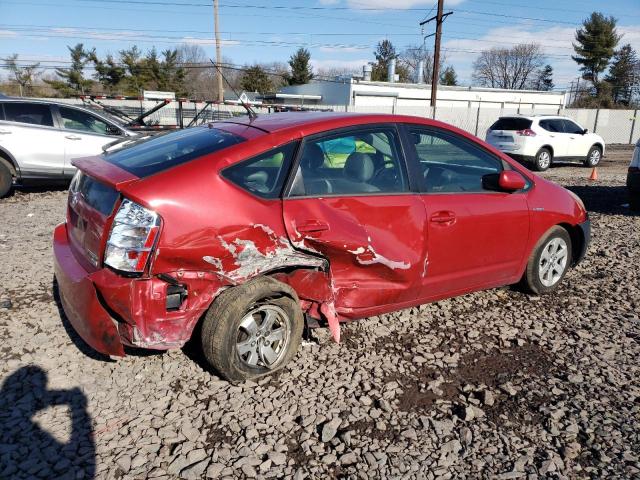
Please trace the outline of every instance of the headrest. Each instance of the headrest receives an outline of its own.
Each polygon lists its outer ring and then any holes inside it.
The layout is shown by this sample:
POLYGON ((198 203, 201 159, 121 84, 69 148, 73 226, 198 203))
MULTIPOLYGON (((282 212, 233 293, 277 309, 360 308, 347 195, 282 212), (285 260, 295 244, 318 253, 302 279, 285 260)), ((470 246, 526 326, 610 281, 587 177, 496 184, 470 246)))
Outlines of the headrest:
POLYGON ((344 168, 344 174, 347 179, 358 182, 368 182, 373 176, 375 172, 374 163, 370 155, 362 152, 355 152, 350 154, 346 161, 344 168))
POLYGON ((305 145, 300 162, 301 168, 304 170, 314 170, 319 168, 323 166, 325 157, 323 151, 317 144, 313 143, 309 143, 305 145))

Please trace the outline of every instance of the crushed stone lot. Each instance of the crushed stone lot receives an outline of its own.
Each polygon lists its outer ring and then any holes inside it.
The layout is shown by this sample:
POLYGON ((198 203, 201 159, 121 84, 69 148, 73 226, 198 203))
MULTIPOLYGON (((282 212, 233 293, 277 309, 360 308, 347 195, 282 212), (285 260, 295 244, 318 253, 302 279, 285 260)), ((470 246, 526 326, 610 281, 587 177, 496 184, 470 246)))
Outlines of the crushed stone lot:
POLYGON ((326 329, 318 329, 284 371, 255 383, 232 385, 206 370, 194 346, 165 353, 135 351, 117 362, 97 354, 82 342, 61 315, 53 295, 51 240, 52 228, 64 219, 66 191, 20 191, 0 203, 0 479, 38 478, 99 479, 178 478, 499 478, 640 478, 640 217, 621 205, 627 202, 624 184, 631 149, 612 149, 598 169, 599 181, 588 181, 589 170, 579 166, 556 166, 543 175, 573 189, 585 202, 592 220, 592 242, 585 261, 569 273, 556 295, 532 297, 508 287, 468 295, 353 323, 343 328, 343 343, 335 345, 326 329))

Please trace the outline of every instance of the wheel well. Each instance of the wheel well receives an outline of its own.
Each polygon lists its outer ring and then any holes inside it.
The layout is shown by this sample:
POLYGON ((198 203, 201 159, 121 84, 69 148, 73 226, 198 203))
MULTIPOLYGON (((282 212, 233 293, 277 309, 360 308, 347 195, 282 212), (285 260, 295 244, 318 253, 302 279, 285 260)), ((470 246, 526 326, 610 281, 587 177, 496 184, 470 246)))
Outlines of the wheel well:
POLYGON ((559 226, 565 229, 568 233, 571 239, 571 245, 572 257, 571 261, 573 266, 578 260, 581 252, 585 241, 584 236, 582 229, 578 226, 574 226, 567 224, 562 223, 559 226))
POLYGON ((554 157, 554 151, 552 146, 548 145, 542 145, 544 146, 540 147, 540 150, 544 148, 550 151, 552 157, 554 157))
POLYGON ((10 155, 5 151, 1 149, 0 150, 0 162, 4 163, 9 169, 11 173, 14 177, 18 177, 18 170, 14 161, 10 155))
POLYGON ((602 144, 598 142, 597 142, 592 145, 592 149, 593 147, 597 147, 599 148, 601 152, 605 149, 604 148, 602 144))

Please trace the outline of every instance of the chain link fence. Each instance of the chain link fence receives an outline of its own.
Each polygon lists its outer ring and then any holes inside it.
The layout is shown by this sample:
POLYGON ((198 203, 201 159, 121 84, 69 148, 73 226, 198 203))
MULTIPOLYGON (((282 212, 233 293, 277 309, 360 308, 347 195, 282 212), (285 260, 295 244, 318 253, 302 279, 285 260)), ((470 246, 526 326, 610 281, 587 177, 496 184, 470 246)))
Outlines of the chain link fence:
MULTIPOLYGON (((485 107, 481 106, 461 107, 437 107, 434 115, 431 107, 399 106, 388 105, 376 106, 347 106, 343 105, 325 106, 306 106, 305 109, 313 109, 343 112, 398 114, 432 118, 451 124, 483 139, 487 130, 500 116, 517 115, 536 115, 545 114, 565 116, 574 120, 583 127, 602 136, 607 144, 634 144, 640 136, 640 110, 545 108, 505 108, 485 107)), ((246 110, 240 105, 220 104, 212 102, 172 101, 144 119, 148 125, 164 125, 187 126, 225 119, 246 114, 246 110)), ((144 100, 102 99, 97 102, 107 107, 115 107, 133 119, 162 102, 144 100)), ((253 105, 257 113, 266 113, 276 110, 279 106, 267 106, 253 105)), ((83 104, 82 99, 56 99, 56 101, 73 104, 83 104)))

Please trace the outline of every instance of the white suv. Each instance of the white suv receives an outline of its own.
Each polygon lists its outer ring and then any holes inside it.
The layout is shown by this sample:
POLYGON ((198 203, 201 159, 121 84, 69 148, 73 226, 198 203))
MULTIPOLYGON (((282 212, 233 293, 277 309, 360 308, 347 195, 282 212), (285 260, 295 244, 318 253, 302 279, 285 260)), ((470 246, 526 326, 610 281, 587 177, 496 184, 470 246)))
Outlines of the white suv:
POLYGON ((71 159, 100 154, 105 146, 119 140, 139 138, 138 133, 130 130, 117 118, 79 106, 53 102, 25 99, 0 98, 0 198, 9 192, 13 184, 41 181, 51 182, 71 179, 77 169, 71 163, 71 159))
POLYGON ((605 150, 604 140, 598 135, 588 131, 569 118, 557 116, 542 115, 538 116, 509 116, 501 117, 488 129, 485 141, 518 161, 530 163, 534 170, 541 171, 548 169, 554 161, 567 162, 578 161, 589 167, 594 167, 599 164, 605 150))

